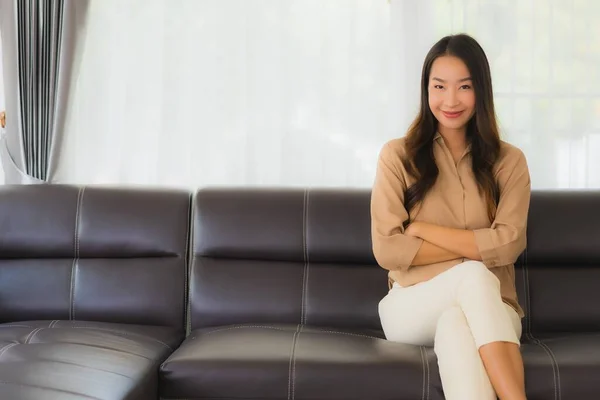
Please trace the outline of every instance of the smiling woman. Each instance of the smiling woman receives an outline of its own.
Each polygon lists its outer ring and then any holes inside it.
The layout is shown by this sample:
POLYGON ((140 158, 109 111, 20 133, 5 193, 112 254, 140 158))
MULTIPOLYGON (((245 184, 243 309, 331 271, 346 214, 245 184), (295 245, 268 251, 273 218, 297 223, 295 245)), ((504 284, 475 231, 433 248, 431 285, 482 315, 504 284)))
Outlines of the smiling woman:
POLYGON ((385 335, 389 340, 417 345, 434 345, 445 395, 447 400, 470 399, 525 399, 523 363, 519 349, 523 311, 519 306, 514 281, 514 262, 525 247, 525 235, 530 193, 530 180, 526 159, 519 148, 500 140, 495 114, 490 67, 483 49, 471 36, 460 34, 443 37, 432 47, 425 58, 421 76, 421 102, 419 111, 406 136, 387 142, 381 152, 371 202, 373 252, 380 265, 389 271, 391 290, 379 303, 379 312, 385 335))
POLYGON ((475 111, 475 93, 472 87, 472 79, 469 71, 466 65, 460 58, 452 56, 443 56, 435 60, 432 66, 431 73, 429 95, 429 106, 436 119, 445 121, 439 128, 441 134, 455 136, 460 129, 473 115, 475 111))

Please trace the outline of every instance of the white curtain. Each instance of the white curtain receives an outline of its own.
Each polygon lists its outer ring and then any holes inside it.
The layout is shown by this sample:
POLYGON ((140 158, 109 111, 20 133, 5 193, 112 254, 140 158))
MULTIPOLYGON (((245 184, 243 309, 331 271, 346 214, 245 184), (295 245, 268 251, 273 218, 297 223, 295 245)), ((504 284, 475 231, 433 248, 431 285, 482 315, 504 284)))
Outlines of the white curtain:
POLYGON ((194 187, 210 185, 245 186, 314 186, 371 187, 378 150, 390 138, 402 136, 418 108, 421 63, 431 44, 447 33, 466 32, 478 38, 491 62, 497 106, 504 138, 523 149, 529 161, 534 188, 600 188, 600 27, 600 3, 596 0, 197 0, 92 0, 83 41, 80 71, 74 81, 57 181, 76 183, 107 183, 194 187))
MULTIPOLYGON (((0 35, 0 112, 5 111, 5 96, 4 87, 3 66, 3 62, 2 43, 1 32, 0 35)), ((4 173, 2 165, 2 162, 0 162, 0 184, 4 184, 4 173)), ((4 130, 0 124, 0 139, 5 134, 4 130)))

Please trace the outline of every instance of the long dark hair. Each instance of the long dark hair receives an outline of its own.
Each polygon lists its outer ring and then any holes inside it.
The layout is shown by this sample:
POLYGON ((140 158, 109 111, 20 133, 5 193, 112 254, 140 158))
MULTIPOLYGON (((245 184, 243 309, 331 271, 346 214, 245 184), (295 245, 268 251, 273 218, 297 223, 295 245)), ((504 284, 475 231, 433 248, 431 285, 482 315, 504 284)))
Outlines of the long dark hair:
POLYGON ((428 102, 428 93, 430 73, 433 63, 438 57, 448 55, 460 58, 466 65, 470 73, 475 93, 475 114, 468 122, 466 132, 467 140, 471 145, 472 168, 480 193, 484 194, 487 201, 488 216, 493 222, 499 198, 499 188, 492 171, 500 153, 500 140, 494 105, 490 67, 484 51, 475 39, 465 34, 445 36, 431 48, 424 61, 421 79, 421 103, 419 112, 406 134, 406 158, 402 161, 408 173, 415 178, 415 183, 409 187, 405 195, 405 207, 409 211, 423 201, 427 193, 435 183, 439 172, 433 154, 433 140, 438 128, 438 122, 430 110, 428 102))

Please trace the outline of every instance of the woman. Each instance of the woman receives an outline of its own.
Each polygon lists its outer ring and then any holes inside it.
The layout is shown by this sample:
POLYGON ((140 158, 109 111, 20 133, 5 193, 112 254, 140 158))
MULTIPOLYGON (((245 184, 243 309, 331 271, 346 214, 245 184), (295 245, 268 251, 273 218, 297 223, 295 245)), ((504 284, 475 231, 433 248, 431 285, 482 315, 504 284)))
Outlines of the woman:
POLYGON ((430 49, 422 69, 420 111, 405 137, 388 141, 380 153, 371 202, 373 251, 378 263, 389 271, 390 291, 379 303, 379 315, 387 340, 435 347, 445 398, 451 400, 525 399, 523 363, 520 352, 521 318, 525 315, 518 303, 514 279, 514 263, 526 246, 526 227, 530 197, 530 178, 526 160, 521 150, 500 140, 495 114, 489 65, 485 53, 476 41, 468 35, 445 36, 430 49))

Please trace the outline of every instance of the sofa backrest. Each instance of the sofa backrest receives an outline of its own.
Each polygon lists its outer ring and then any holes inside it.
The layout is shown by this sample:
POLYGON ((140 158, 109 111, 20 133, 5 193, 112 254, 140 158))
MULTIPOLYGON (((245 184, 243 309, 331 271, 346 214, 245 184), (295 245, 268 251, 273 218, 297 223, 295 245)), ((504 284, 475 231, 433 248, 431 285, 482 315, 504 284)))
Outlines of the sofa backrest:
POLYGON ((533 333, 591 331, 596 332, 600 331, 600 214, 595 213, 600 204, 600 191, 535 191, 532 196, 528 224, 528 244, 525 253, 525 267, 521 272, 527 290, 523 300, 528 306, 529 314, 525 322, 533 333))
POLYGON ((19 185, 15 186, 0 186, 0 322, 39 320, 69 319, 156 325, 184 328, 187 248, 191 205, 191 196, 187 192, 159 190, 80 187, 64 185, 19 185))
MULTIPOLYGON (((376 265, 371 249, 369 201, 370 190, 266 190, 204 189, 197 193, 194 206, 193 253, 191 284, 191 325, 193 329, 206 326, 260 322, 302 323, 324 326, 380 329, 376 304, 387 292, 386 271, 376 265)), ((600 292, 597 288, 600 277, 600 215, 595 217, 594 210, 600 203, 600 191, 533 191, 528 224, 528 246, 515 265, 517 294, 527 316, 523 321, 525 329, 534 333, 564 331, 597 331, 600 327, 600 292)))
POLYGON ((387 292, 387 272, 376 265, 371 249, 369 204, 370 192, 363 190, 229 189, 202 189, 195 194, 190 304, 191 329, 211 326, 247 323, 303 323, 317 326, 380 329, 377 307, 378 302, 387 292))

